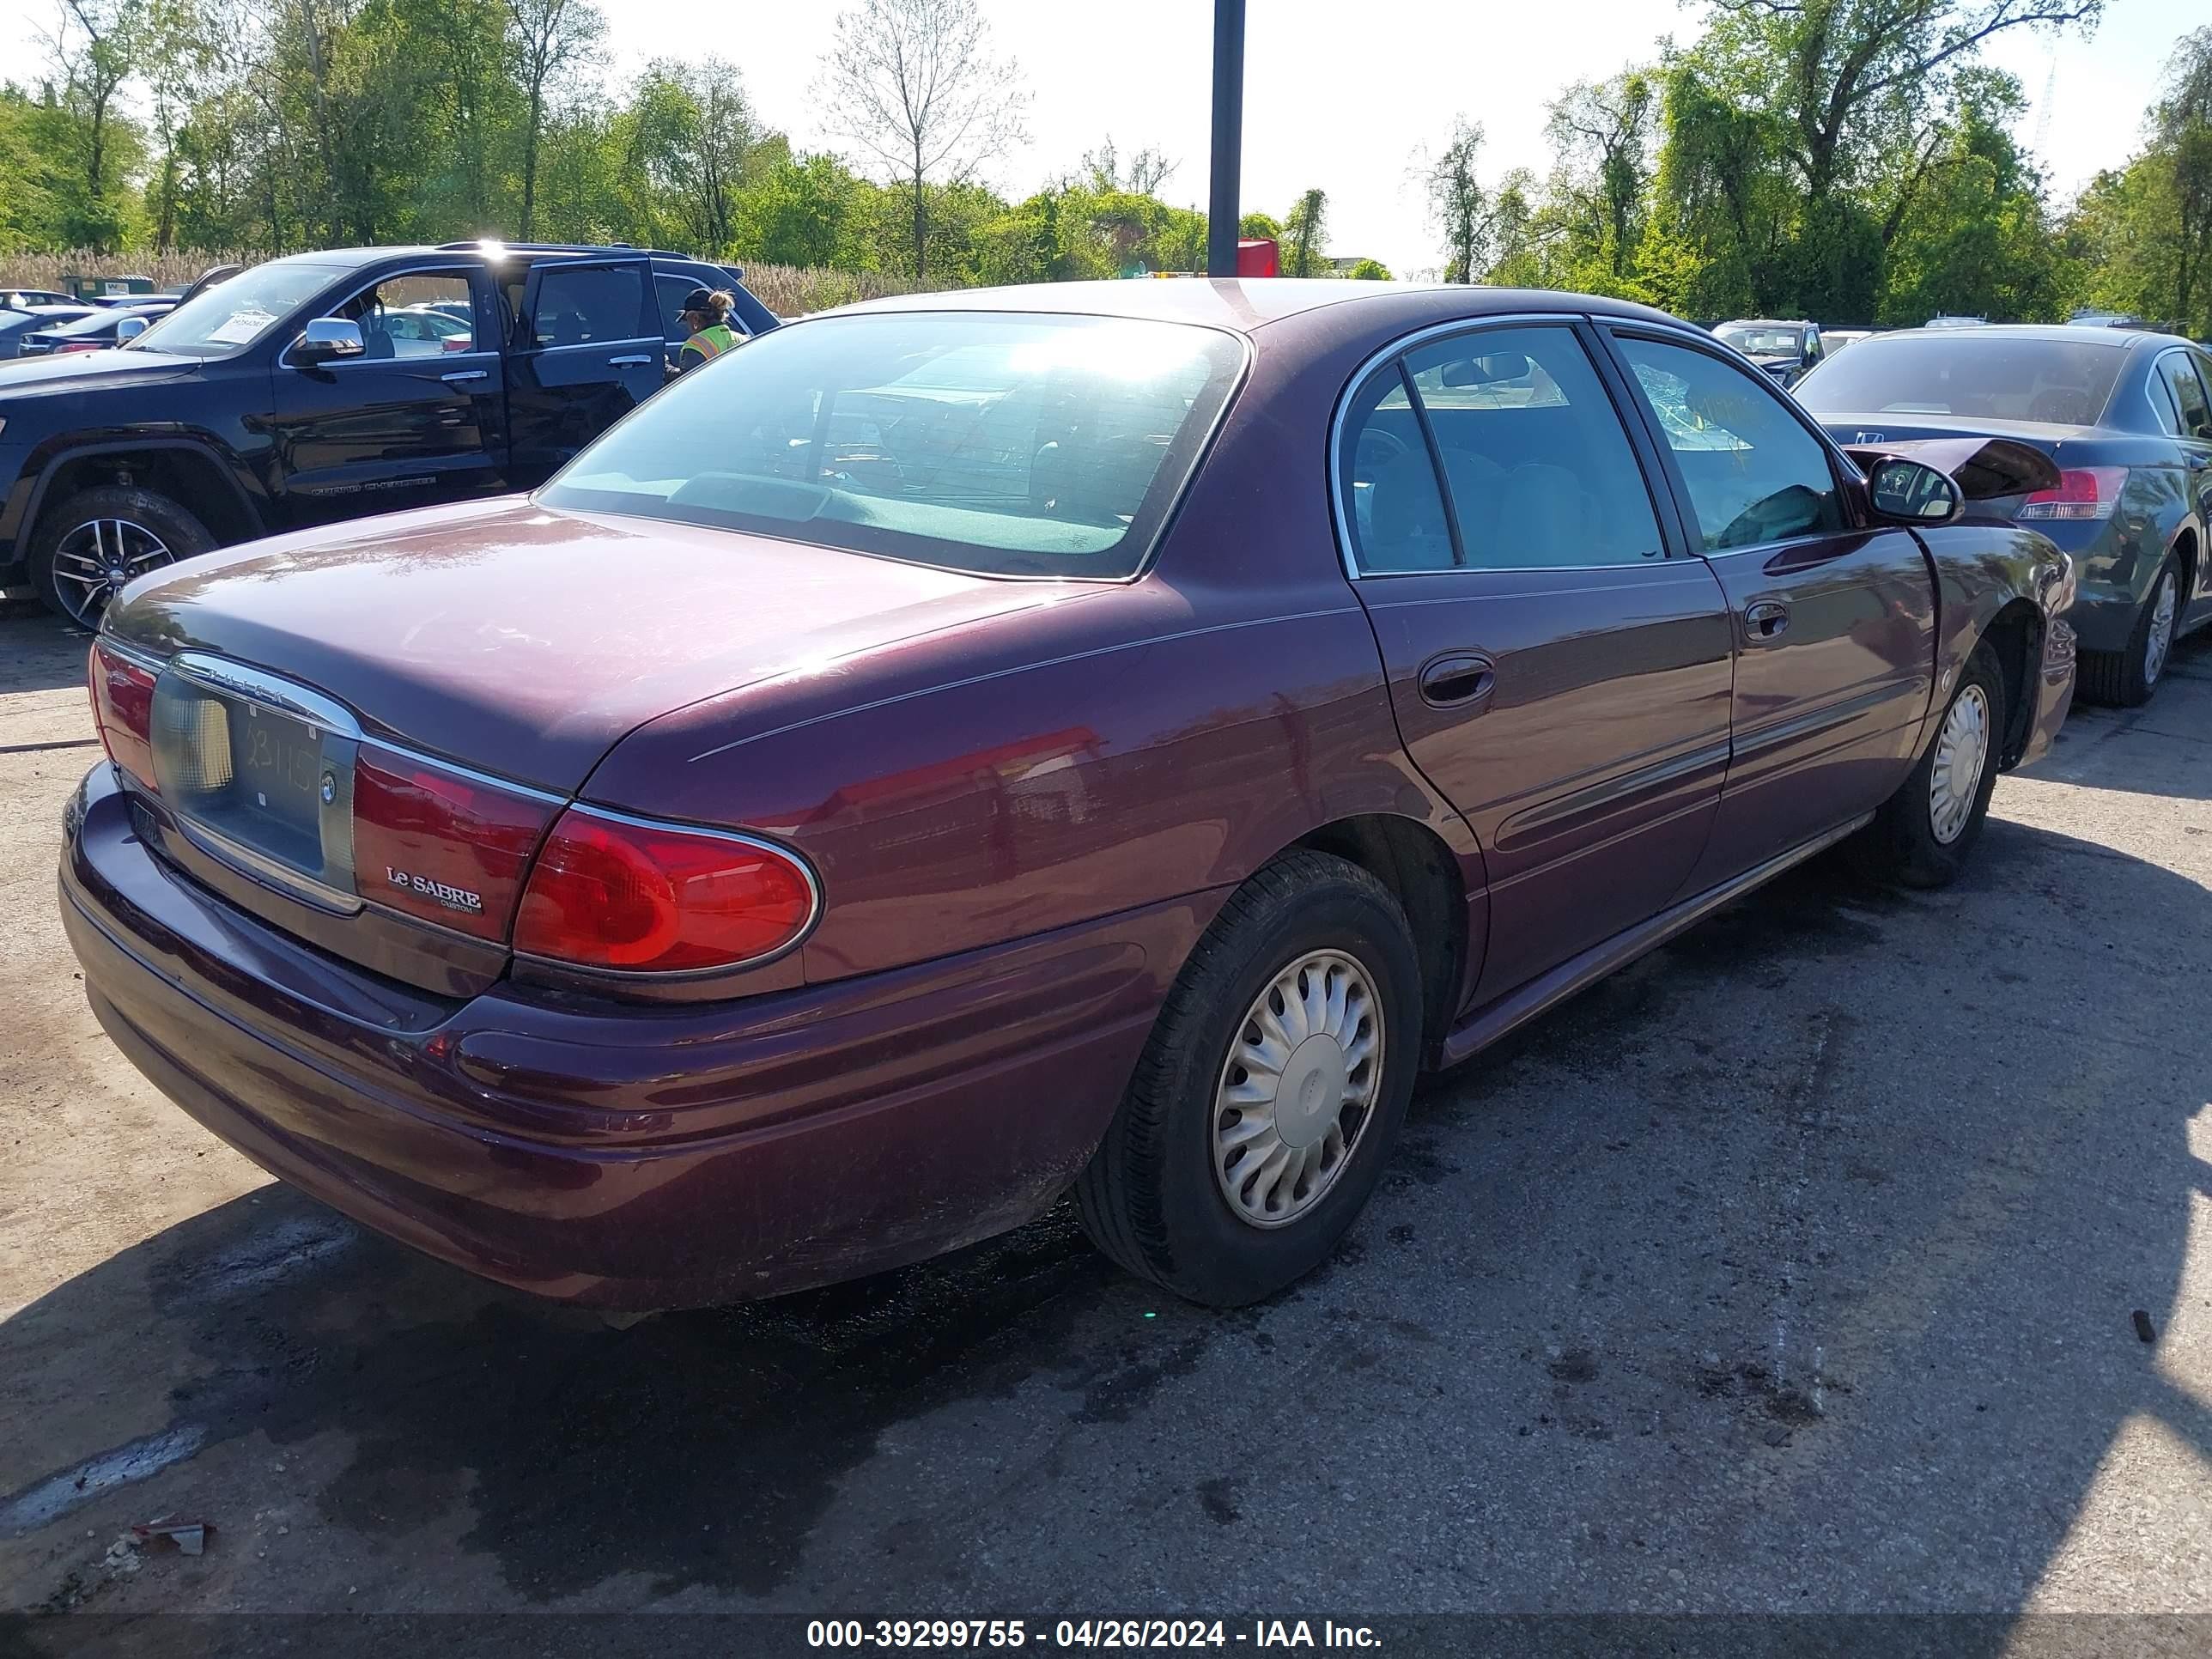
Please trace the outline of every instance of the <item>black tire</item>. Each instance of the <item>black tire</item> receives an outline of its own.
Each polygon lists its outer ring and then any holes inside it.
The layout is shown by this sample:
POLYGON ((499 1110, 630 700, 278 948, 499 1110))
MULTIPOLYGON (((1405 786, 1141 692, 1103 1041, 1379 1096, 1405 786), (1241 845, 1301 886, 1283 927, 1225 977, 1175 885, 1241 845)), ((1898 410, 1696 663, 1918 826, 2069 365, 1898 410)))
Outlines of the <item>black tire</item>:
POLYGON ((2170 659, 2180 610, 2179 565, 2170 554, 2163 563, 2136 617, 2125 649, 2118 653, 2081 651, 2077 661, 2077 690, 2082 697, 2104 704, 2132 708, 2145 704, 2155 690, 2170 659), (2172 603, 2165 626, 2165 641, 2154 668, 2149 659, 2160 594, 2171 593, 2172 603))
POLYGON ((1082 1224, 1102 1251, 1131 1272, 1193 1302, 1224 1309, 1257 1302, 1295 1282, 1325 1259, 1365 1205, 1388 1160, 1410 1100, 1424 1036, 1420 973, 1410 927, 1396 897, 1369 872, 1332 855, 1302 850, 1283 854, 1255 874, 1233 895, 1197 945, 1170 994, 1114 1121, 1075 1186, 1082 1224), (1373 987, 1380 1023, 1382 1079, 1372 1102, 1334 1169, 1303 1212, 1278 1224, 1261 1225, 1238 1218, 1214 1172, 1217 1096, 1249 1012, 1278 975, 1320 950, 1351 958, 1373 987))
MULTIPOLYGON (((1985 641, 1976 646, 1926 749, 1903 784, 1879 810, 1874 823, 1853 842, 1857 863, 1869 876, 1916 888, 1932 889, 1947 885, 1960 873, 1982 830, 2000 768, 2000 757, 2009 718, 2002 673, 1991 647, 1985 641), (1946 840, 1939 832, 1933 785, 1947 727, 1960 704, 1977 690, 1983 701, 1987 734, 1966 818, 1946 840)), ((1965 793, 1953 786, 1954 797, 1965 793)))
POLYGON ((113 588, 88 586, 70 573, 82 555, 83 535, 88 526, 105 525, 129 526, 126 540, 112 530, 99 532, 100 548, 116 547, 132 576, 215 550, 218 543, 199 519, 184 507, 160 493, 130 486, 106 485, 83 490, 41 512, 27 551, 30 572, 43 603, 56 614, 82 627, 95 628, 113 588), (165 556, 155 560, 148 551, 149 543, 157 543, 165 556))

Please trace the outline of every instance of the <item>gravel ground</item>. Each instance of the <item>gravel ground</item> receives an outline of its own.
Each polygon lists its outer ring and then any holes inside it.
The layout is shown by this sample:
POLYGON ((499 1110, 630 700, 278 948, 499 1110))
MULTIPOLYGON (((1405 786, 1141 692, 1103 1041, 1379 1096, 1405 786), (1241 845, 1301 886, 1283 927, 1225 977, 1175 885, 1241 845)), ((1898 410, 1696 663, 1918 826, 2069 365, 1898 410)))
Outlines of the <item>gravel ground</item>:
POLYGON ((489 1288, 359 1231, 268 1180, 165 1103, 112 1052, 86 1009, 58 924, 52 880, 61 801, 96 752, 80 682, 84 641, 17 611, 0 635, 0 1650, 164 1628, 131 1616, 180 1612, 758 1610, 849 1614, 1961 1612, 2212 1612, 2212 647, 2189 648, 2148 711, 2078 710, 2049 762, 2002 784, 1973 871, 1947 893, 1903 897, 1864 888, 1823 860, 1737 905, 1470 1065, 1425 1085, 1378 1199, 1328 1268, 1269 1307, 1224 1316, 1160 1301, 1095 1258, 1064 1212, 961 1256, 850 1286, 735 1311, 662 1317, 623 1330, 489 1288), (216 1524, 199 1557, 117 1544, 131 1525, 169 1515, 216 1524))

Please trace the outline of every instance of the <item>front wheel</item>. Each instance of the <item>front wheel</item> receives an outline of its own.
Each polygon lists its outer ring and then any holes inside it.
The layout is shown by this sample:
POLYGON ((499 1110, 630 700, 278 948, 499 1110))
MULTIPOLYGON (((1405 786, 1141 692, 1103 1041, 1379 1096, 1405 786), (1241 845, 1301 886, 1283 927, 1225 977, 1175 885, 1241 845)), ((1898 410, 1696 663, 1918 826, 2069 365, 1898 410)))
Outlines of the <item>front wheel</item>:
POLYGON ((135 577, 215 549, 216 540, 192 513, 157 492, 122 485, 107 485, 83 490, 42 514, 29 549, 29 566, 41 598, 51 611, 93 630, 116 592, 135 577))
POLYGON ((1999 769, 1998 757, 2008 718, 2002 674, 1992 649, 1986 642, 1976 645, 1926 751, 1856 843, 1860 862, 1870 874, 1920 889, 1945 886, 1960 872, 1984 823, 1999 769))
POLYGON ((1364 1207, 1388 1159, 1410 1098, 1423 1038, 1419 970, 1409 925, 1396 897, 1366 870, 1325 854, 1297 850, 1270 862, 1233 895, 1193 952, 1168 999, 1114 1121, 1077 1184, 1079 1212, 1092 1241, 1124 1267, 1193 1301, 1218 1308, 1246 1305, 1285 1288, 1322 1261, 1364 1207))

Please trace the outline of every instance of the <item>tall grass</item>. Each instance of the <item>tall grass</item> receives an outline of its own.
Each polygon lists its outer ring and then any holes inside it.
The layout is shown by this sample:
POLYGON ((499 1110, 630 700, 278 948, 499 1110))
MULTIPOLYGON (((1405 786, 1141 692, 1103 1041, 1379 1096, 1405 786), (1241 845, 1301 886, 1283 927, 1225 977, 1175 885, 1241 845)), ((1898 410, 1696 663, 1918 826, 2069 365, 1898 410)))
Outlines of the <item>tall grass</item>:
MULTIPOLYGON (((253 264, 271 256, 250 250, 173 250, 167 253, 104 254, 82 251, 57 253, 0 253, 0 286, 58 289, 64 276, 143 276, 152 278, 159 289, 181 289, 213 264, 229 263, 253 264)), ((913 283, 883 273, 763 264, 742 264, 748 288, 772 311, 787 317, 878 296, 912 291, 913 283)))

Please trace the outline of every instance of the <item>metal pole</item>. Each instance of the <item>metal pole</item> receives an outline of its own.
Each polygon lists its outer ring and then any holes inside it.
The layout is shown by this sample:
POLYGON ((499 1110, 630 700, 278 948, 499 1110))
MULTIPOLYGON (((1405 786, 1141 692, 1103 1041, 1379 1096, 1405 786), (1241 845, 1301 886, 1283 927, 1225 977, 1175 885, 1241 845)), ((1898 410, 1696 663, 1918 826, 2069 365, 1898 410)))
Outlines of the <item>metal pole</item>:
POLYGON ((1215 0, 1213 55, 1212 115, 1207 270, 1209 276, 1235 276, 1237 267, 1237 246, 1241 218, 1239 204, 1245 0, 1215 0))

